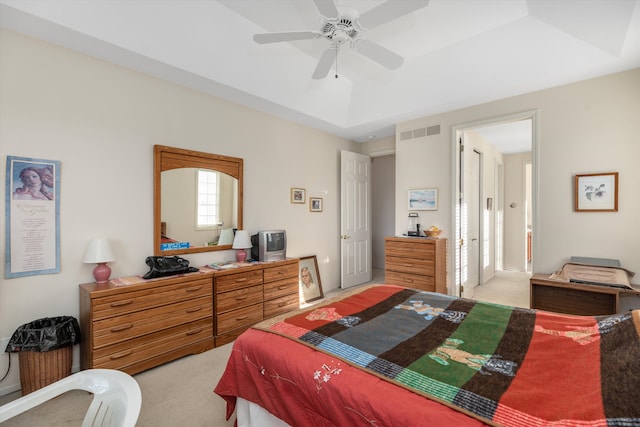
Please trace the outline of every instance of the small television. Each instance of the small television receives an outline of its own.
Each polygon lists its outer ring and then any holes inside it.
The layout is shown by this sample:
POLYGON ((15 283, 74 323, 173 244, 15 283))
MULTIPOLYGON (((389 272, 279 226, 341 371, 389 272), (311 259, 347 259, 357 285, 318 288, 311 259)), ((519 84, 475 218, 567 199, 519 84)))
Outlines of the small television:
POLYGON ((284 260, 286 257, 286 247, 287 245, 286 230, 265 230, 259 232, 251 237, 252 248, 251 249, 251 258, 255 261, 269 262, 270 261, 284 260))

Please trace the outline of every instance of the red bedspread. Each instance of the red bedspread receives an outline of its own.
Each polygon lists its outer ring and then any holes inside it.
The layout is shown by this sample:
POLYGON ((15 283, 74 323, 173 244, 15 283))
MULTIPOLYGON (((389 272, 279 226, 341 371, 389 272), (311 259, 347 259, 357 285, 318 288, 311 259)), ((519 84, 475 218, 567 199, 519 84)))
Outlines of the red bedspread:
POLYGON ((236 396, 258 404, 292 426, 415 426, 446 427, 485 426, 482 422, 362 371, 328 355, 274 334, 251 329, 236 339, 225 373, 214 391, 227 401, 227 419, 234 412, 236 396))

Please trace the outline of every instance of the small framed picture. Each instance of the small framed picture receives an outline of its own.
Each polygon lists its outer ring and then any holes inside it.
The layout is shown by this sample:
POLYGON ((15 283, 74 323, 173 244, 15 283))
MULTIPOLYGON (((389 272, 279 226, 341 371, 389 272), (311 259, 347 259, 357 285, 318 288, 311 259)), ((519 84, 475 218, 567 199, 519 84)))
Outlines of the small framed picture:
POLYGON ((312 212, 322 212, 323 208, 323 198, 311 197, 309 199, 309 210, 312 212))
POLYGON ((323 294, 320 277, 318 271, 317 257, 314 254, 313 256, 301 257, 299 264, 300 269, 299 272, 299 283, 301 300, 308 302, 323 298, 323 294))
POLYGON ((290 192, 291 202, 292 203, 297 203, 302 204, 306 203, 306 190, 302 188, 291 188, 290 192))
POLYGON ((438 189, 434 188, 428 189, 417 189, 409 190, 408 195, 408 208, 411 210, 438 210, 438 189))
POLYGON ((588 174, 575 175, 575 211, 586 212, 618 212, 618 172, 610 173, 588 174))

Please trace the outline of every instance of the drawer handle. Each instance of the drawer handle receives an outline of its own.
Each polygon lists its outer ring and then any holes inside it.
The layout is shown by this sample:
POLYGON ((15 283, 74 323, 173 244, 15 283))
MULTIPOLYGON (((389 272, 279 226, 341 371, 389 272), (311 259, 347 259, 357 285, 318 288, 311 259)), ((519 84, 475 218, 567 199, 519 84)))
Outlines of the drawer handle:
POLYGON ((408 283, 412 283, 415 281, 412 279, 406 279, 405 277, 404 281, 408 283))
POLYGON ((280 275, 287 274, 287 270, 282 270, 277 273, 280 275))
POLYGON ((112 355, 110 357, 111 360, 115 360, 131 355, 133 352, 133 350, 129 350, 118 354, 112 355))
POLYGON ((247 296, 239 296, 234 298, 236 299, 234 300, 238 301, 242 301, 248 298, 247 296))
POLYGON ((288 288, 290 286, 288 285, 280 285, 278 288, 278 290, 283 290, 288 288))
POLYGON ((280 308, 286 306, 287 304, 286 302, 282 302, 278 304, 278 308, 280 308))
POLYGON ((415 264, 404 263, 403 266, 406 267, 413 267, 414 265, 415 264))
POLYGON ((249 280, 245 277, 241 277, 243 278, 236 278, 235 281, 236 283, 241 282, 243 282, 249 280))
POLYGON ((195 335, 201 332, 202 332, 203 328, 198 328, 200 329, 189 331, 187 331, 186 336, 195 335))
POLYGON ((185 311, 188 313, 193 313, 201 310, 203 308, 201 307, 191 307, 193 308, 189 308, 185 311))
POLYGON ((246 319, 249 317, 246 315, 244 316, 238 317, 237 316, 235 320, 237 321, 241 321, 246 319))
POLYGON ((202 285, 198 285, 200 286, 194 286, 186 289, 186 292, 195 292, 201 289, 202 289, 202 285))
POLYGON ((128 300, 118 301, 111 303, 111 305, 110 305, 112 308, 119 307, 127 305, 132 304, 134 300, 132 299, 128 300))
POLYGON ((130 323, 130 324, 123 325, 115 327, 111 329, 111 332, 116 333, 114 332, 119 332, 127 330, 132 328, 133 326, 134 325, 130 323))

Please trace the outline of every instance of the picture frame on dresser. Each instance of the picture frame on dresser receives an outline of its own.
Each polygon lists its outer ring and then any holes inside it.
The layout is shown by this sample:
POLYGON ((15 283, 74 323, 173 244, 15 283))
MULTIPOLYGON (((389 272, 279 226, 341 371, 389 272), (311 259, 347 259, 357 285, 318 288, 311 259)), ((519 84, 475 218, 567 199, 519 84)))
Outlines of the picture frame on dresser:
POLYGON ((299 264, 299 270, 300 274, 299 279, 300 294, 305 303, 311 302, 323 298, 323 294, 320 276, 318 270, 317 258, 314 254, 313 256, 301 257, 299 264))

